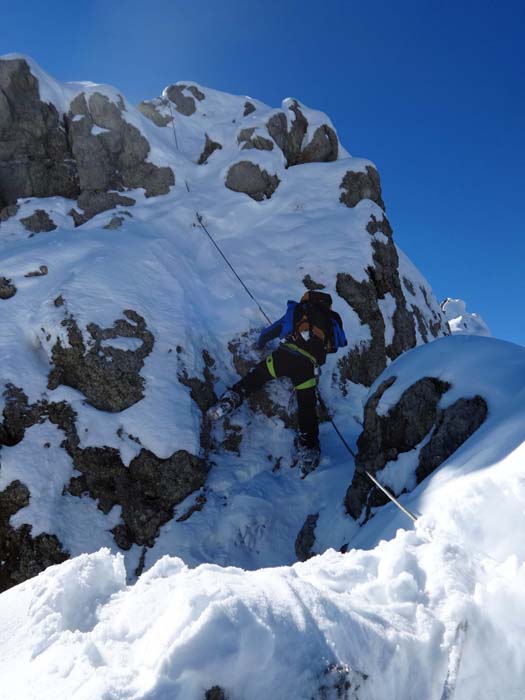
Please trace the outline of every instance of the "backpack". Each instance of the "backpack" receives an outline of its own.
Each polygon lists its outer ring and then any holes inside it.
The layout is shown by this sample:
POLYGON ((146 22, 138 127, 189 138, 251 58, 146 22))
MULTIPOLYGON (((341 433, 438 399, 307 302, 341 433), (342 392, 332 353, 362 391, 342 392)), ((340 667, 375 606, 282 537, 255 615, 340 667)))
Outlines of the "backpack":
POLYGON ((334 329, 333 318, 335 314, 331 310, 332 298, 329 294, 317 291, 309 291, 304 294, 299 303, 295 306, 293 314, 293 326, 292 335, 296 341, 302 340, 306 343, 323 349, 325 353, 336 352, 336 340, 334 336, 334 329))

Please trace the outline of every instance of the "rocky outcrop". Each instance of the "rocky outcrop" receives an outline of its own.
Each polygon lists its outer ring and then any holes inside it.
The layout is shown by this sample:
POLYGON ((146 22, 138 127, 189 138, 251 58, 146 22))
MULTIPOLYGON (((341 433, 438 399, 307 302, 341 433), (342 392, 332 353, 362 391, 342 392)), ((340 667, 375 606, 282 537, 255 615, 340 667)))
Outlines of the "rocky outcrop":
POLYGON ((222 145, 218 142, 214 141, 205 133, 205 144, 202 152, 197 162, 201 165, 206 163, 214 151, 222 149, 222 145))
POLYGON ((11 280, 5 277, 0 277, 0 299, 5 300, 12 298, 16 294, 17 290, 16 286, 12 282, 11 280))
POLYGON ((36 575, 49 566, 61 563, 70 557, 64 549, 56 536, 43 533, 33 538, 31 534, 32 526, 25 524, 18 528, 14 528, 10 523, 10 518, 23 508, 29 505, 30 495, 29 491, 25 485, 17 480, 10 483, 0 494, 0 592, 36 575))
POLYGON ((319 513, 315 513, 307 516, 306 520, 298 534, 295 543, 295 551, 298 561, 305 561, 314 556, 312 549, 315 543, 315 529, 318 521, 319 513))
POLYGON ((95 192, 85 191, 78 197, 78 206, 83 210, 81 214, 73 208, 69 213, 73 218, 76 226, 80 226, 98 214, 115 208, 119 206, 130 206, 134 205, 136 200, 130 197, 122 195, 116 192, 95 192))
POLYGON ((309 124, 297 101, 293 101, 290 106, 290 110, 294 113, 295 117, 289 126, 287 117, 284 112, 278 112, 271 117, 266 125, 269 134, 283 152, 287 162, 287 167, 305 163, 318 162, 329 162, 337 160, 339 147, 336 133, 329 125, 325 124, 318 127, 315 131, 310 141, 304 146, 305 137, 308 130, 309 124))
POLYGON ((340 196, 340 202, 351 208, 364 199, 368 199, 375 202, 381 209, 385 210, 385 205, 382 198, 379 174, 375 168, 367 165, 366 172, 347 171, 341 183, 340 187, 343 191, 340 196))
POLYGON ((206 691, 204 696, 204 700, 228 700, 222 688, 218 686, 214 686, 206 691))
POLYGON ((167 97, 175 106, 176 111, 185 116, 190 116, 195 113, 196 109, 195 99, 202 101, 205 97, 204 93, 198 89, 195 85, 188 85, 180 83, 168 86, 165 91, 167 97), (184 94, 188 92, 192 94, 190 95, 184 94))
POLYGON ((55 230, 57 226, 45 210, 37 209, 32 215, 20 219, 20 221, 23 225, 25 229, 33 233, 49 232, 55 230))
POLYGON ((19 210, 19 206, 15 204, 8 205, 4 207, 2 198, 0 196, 0 223, 6 222, 10 218, 16 216, 19 210))
POLYGON ((66 126, 54 105, 40 101, 38 80, 32 75, 27 62, 23 59, 0 60, 0 207, 16 203, 17 198, 59 196, 74 198, 80 193, 77 165, 73 156, 68 138, 66 126))
POLYGON ((124 119, 125 104, 122 100, 116 103, 103 94, 95 92, 87 96, 83 92, 72 101, 68 118, 69 139, 71 144, 71 149, 77 164, 80 188, 84 191, 97 193, 125 189, 144 188, 146 197, 168 194, 170 186, 176 184, 172 169, 158 166, 146 161, 150 151, 149 143, 139 130, 124 119))
POLYGON ((254 127, 242 129, 238 135, 237 139, 238 145, 242 144, 241 150, 247 150, 252 149, 272 151, 274 146, 274 142, 258 134, 254 136, 256 129, 257 128, 254 127))
POLYGON ((256 111, 256 107, 251 102, 247 101, 244 103, 244 107, 243 116, 245 117, 251 114, 256 111))
POLYGON ((366 229, 372 235, 378 232, 383 233, 383 238, 372 240, 374 265, 367 269, 368 280, 358 281, 346 273, 337 274, 336 291, 352 308, 358 315, 362 324, 369 327, 372 340, 353 348, 339 363, 342 380, 370 386, 385 368, 387 363, 387 358, 394 359, 402 353, 416 345, 415 322, 414 311, 408 310, 399 275, 399 258, 392 237, 392 229, 385 216, 380 222, 373 214, 366 229), (388 345, 385 336, 385 321, 379 302, 385 299, 389 294, 395 303, 395 309, 391 319, 394 333, 388 345))
POLYGON ((412 451, 428 437, 428 441, 420 450, 415 471, 417 484, 448 459, 478 428, 485 419, 487 412, 486 400, 479 396, 469 399, 460 399, 445 409, 439 409, 439 401, 450 388, 450 384, 434 377, 423 377, 404 391, 395 405, 384 416, 376 411, 383 394, 396 382, 396 377, 391 377, 380 384, 365 405, 363 430, 357 442, 356 474, 346 494, 345 505, 347 512, 356 519, 360 518, 364 507, 368 518, 371 508, 385 504, 387 498, 359 471, 366 470, 376 476, 388 463, 397 460, 400 454, 412 451))
MULTIPOLYGON (((204 485, 209 467, 205 461, 181 449, 166 459, 161 459, 143 447, 127 468, 122 462, 119 451, 111 447, 81 447, 76 427, 76 413, 66 401, 55 403, 44 400, 31 405, 21 388, 10 385, 6 388, 3 421, 0 425, 0 445, 15 445, 23 441, 27 428, 48 420, 64 433, 63 447, 71 458, 77 473, 69 482, 66 492, 79 497, 87 494, 96 500, 100 510, 107 514, 116 504, 122 507, 122 522, 113 529, 116 543, 123 549, 129 549, 133 543, 143 546, 151 546, 161 526, 173 517, 175 506, 204 485)), ((29 504, 30 494, 26 486, 15 480, 0 494, 0 591, 39 573, 48 566, 65 560, 69 556, 53 533, 42 533, 33 539, 30 525, 24 525, 15 530, 9 523, 11 515, 29 504)))
POLYGON ((478 395, 471 399, 460 399, 439 413, 435 425, 433 434, 429 441, 421 450, 416 475, 418 484, 455 452, 483 423, 487 415, 488 409, 485 400, 478 395))
POLYGON ((231 166, 228 172, 225 183, 228 188, 234 191, 245 193, 253 199, 257 201, 262 201, 270 198, 277 188, 280 181, 277 175, 270 174, 259 166, 249 161, 242 161, 231 166))
POLYGON ((95 323, 88 324, 89 344, 85 340, 74 318, 66 317, 62 323, 67 330, 69 345, 65 347, 59 338, 52 349, 52 359, 54 367, 49 376, 48 387, 53 390, 61 384, 72 387, 84 393, 88 402, 97 409, 113 412, 122 411, 143 398, 144 381, 140 374, 145 358, 151 353, 154 342, 153 335, 148 331, 144 318, 131 309, 123 312, 127 320, 118 319, 111 328, 101 328, 95 323), (127 339, 141 341, 137 349, 123 349, 116 345, 127 339), (111 340, 119 342, 112 345, 111 340))
POLYGON ((162 127, 166 126, 172 122, 172 118, 171 115, 163 115, 158 108, 161 104, 166 104, 167 100, 157 99, 147 100, 141 102, 138 107, 142 114, 152 121, 157 126, 162 127))

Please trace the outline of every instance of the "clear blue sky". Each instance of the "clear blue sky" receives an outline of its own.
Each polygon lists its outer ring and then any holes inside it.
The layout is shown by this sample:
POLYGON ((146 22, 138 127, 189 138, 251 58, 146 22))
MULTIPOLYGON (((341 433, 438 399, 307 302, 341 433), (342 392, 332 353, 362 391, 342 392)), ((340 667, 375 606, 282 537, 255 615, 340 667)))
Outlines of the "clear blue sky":
POLYGON ((2 23, 0 54, 16 51, 29 54, 57 79, 100 81, 118 86, 132 101, 157 96, 168 83, 186 79, 229 92, 250 95, 276 107, 288 95, 329 114, 343 143, 353 155, 371 158, 379 168, 387 210, 398 243, 429 280, 439 300, 445 296, 465 298, 470 310, 482 314, 496 336, 525 344, 525 265, 525 214, 521 211, 525 192, 525 58, 524 41, 525 11, 523 2, 404 0, 359 0, 147 0, 85 0, 13 3, 0 0, 2 23))

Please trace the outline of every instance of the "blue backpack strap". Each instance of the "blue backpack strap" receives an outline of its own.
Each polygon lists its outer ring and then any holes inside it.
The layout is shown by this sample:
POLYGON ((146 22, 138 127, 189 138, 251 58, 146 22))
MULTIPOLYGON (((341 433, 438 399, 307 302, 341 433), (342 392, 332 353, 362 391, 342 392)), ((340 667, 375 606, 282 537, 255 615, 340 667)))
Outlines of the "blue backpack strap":
POLYGON ((332 317, 332 323, 334 343, 334 351, 338 350, 339 348, 347 346, 348 344, 342 325, 337 318, 332 317))

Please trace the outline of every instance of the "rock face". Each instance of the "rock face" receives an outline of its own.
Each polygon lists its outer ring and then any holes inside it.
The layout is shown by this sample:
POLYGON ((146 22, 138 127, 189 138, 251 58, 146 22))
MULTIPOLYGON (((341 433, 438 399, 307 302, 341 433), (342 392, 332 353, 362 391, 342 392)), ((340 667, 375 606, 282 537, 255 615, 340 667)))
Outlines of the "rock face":
MULTIPOLYGON (((384 236, 380 239, 374 238, 372 242, 374 266, 367 269, 368 280, 358 281, 344 272, 337 275, 336 291, 352 308, 358 315, 362 324, 369 325, 371 340, 353 348, 340 363, 342 379, 365 385, 370 386, 387 365, 387 358, 394 359, 402 353, 416 345, 416 323, 424 323, 422 316, 418 316, 414 309, 409 310, 401 284, 399 272, 399 257, 392 238, 392 230, 385 216, 379 221, 373 214, 366 228, 372 237, 379 232, 384 236), (386 342, 384 315, 381 308, 381 302, 389 299, 394 309, 392 316, 393 334, 390 344, 386 342)), ((434 338, 443 331, 441 322, 430 330, 434 338)))
POLYGON ((24 227, 29 231, 33 233, 49 232, 56 229, 56 225, 45 210, 37 209, 32 215, 21 219, 20 220, 24 227))
POLYGON ((86 327, 91 339, 87 349, 81 332, 74 318, 66 318, 63 323, 67 329, 69 346, 65 348, 59 338, 52 350, 53 369, 49 376, 48 385, 51 390, 62 384, 73 387, 84 393, 89 403, 98 409, 113 412, 122 411, 143 398, 144 379, 139 375, 145 359, 151 352, 154 342, 153 336, 147 329, 144 319, 133 310, 125 310, 123 315, 130 320, 118 319, 112 328, 101 329, 97 324, 91 323, 86 327), (126 339, 139 340, 141 345, 136 349, 123 349, 110 344, 113 339, 121 342, 126 339))
POLYGON ((305 561, 314 556, 312 549, 315 543, 315 530, 319 515, 320 514, 316 513, 307 516, 306 520, 298 534, 295 543, 295 550, 298 561, 305 561))
POLYGON ((195 113, 196 109, 195 99, 202 101, 205 96, 196 86, 178 83, 178 84, 171 85, 166 89, 165 93, 169 100, 174 104, 177 111, 185 116, 190 116, 195 113), (191 95, 184 94, 189 92, 191 95))
POLYGON ((451 388, 448 383, 433 377, 424 377, 405 390, 396 404, 383 416, 376 411, 383 394, 396 382, 396 377, 391 377, 382 383, 368 400, 365 407, 363 430, 357 442, 356 474, 346 494, 345 505, 347 512, 356 519, 360 518, 364 507, 368 519, 371 508, 386 503, 386 498, 370 481, 366 476, 357 472, 361 467, 376 476, 388 463, 397 460, 400 454, 412 451, 429 436, 428 441, 420 450, 415 471, 417 484, 439 466, 480 427, 487 415, 487 403, 478 395, 470 399, 461 398, 445 409, 440 409, 438 405, 442 397, 451 388))
POLYGON ((38 81, 32 74, 26 61, 22 59, 0 60, 0 207, 15 204, 18 197, 44 197, 58 195, 74 199, 80 192, 77 166, 68 140, 66 127, 55 107, 40 100, 38 81))
POLYGON ((16 286, 12 284, 11 280, 4 277, 0 277, 0 299, 5 300, 12 298, 16 294, 17 290, 16 286))
MULTIPOLYGON (((59 114, 55 105, 41 101, 38 81, 25 59, 0 60, 0 221, 14 214, 12 208, 18 198, 59 196, 74 199, 80 195, 89 196, 105 194, 110 190, 144 188, 147 197, 166 194, 175 181, 171 168, 157 166, 147 160, 150 150, 150 144, 139 129, 126 121, 123 116, 126 108, 122 97, 114 103, 107 95, 97 92, 77 95, 72 101, 67 115, 59 114)), ((26 225, 34 232, 51 230, 48 223, 33 219, 36 213, 26 225)), ((81 223, 105 208, 86 207, 79 203, 85 211, 81 223)))
POLYGON ((253 199, 259 201, 270 198, 277 188, 280 182, 278 176, 270 174, 259 166, 249 161, 242 161, 233 165, 229 170, 226 179, 226 186, 233 191, 245 193, 253 199))
POLYGON ((343 191, 340 197, 340 201, 348 207, 353 207, 360 201, 364 199, 369 199, 375 202, 381 209, 385 210, 385 206, 382 198, 380 180, 377 170, 371 166, 366 166, 366 173, 360 172, 348 171, 344 177, 340 186, 343 191))
MULTIPOLYGON (((67 487, 67 492, 78 497, 88 493, 96 501, 100 510, 107 514, 115 504, 122 507, 122 522, 113 529, 114 539, 122 549, 129 549, 133 543, 151 547, 161 525, 172 518, 174 507, 205 482, 209 466, 202 460, 181 449, 165 460, 142 448, 127 468, 122 462, 118 450, 109 447, 81 448, 77 432, 75 411, 65 402, 55 403, 44 400, 31 405, 21 389, 11 385, 5 393, 6 403, 0 428, 0 445, 12 446, 21 442, 28 428, 46 421, 56 425, 64 434, 63 447, 69 455, 79 476, 72 477, 67 487)), ((32 538, 30 524, 15 529, 8 523, 11 516, 29 503, 30 494, 28 488, 18 481, 13 481, 0 494, 0 591, 35 575, 50 565, 64 561, 69 555, 62 547, 55 535, 44 533, 32 538)))
POLYGON ((198 161, 199 165, 205 164, 214 151, 222 149, 222 145, 215 141, 213 141, 206 133, 205 138, 205 145, 201 154, 198 161))
POLYGON ((173 172, 170 168, 162 168, 146 161, 150 148, 148 141, 135 126, 128 123, 123 117, 125 109, 123 102, 116 104, 103 94, 96 92, 87 97, 83 92, 73 100, 68 117, 69 136, 72 152, 77 163, 80 187, 82 191, 93 192, 103 192, 144 187, 146 197, 166 194, 175 182, 173 172))
POLYGON ((287 116, 283 111, 272 116, 267 123, 268 132, 285 156, 288 167, 304 163, 317 162, 328 162, 337 160, 339 147, 336 133, 329 125, 323 124, 316 129, 311 139, 306 146, 303 146, 309 125, 308 121, 304 115, 298 102, 293 100, 288 108, 296 115, 294 119, 289 126, 287 116))

